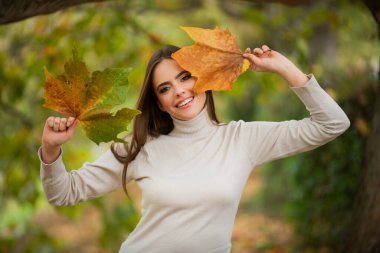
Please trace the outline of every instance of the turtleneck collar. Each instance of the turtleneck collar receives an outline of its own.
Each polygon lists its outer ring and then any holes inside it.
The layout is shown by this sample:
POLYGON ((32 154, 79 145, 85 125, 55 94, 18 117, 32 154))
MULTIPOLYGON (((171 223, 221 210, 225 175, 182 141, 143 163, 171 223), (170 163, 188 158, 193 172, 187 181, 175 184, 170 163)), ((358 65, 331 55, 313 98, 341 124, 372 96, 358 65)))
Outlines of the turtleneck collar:
POLYGON ((192 119, 187 121, 179 120, 172 117, 174 128, 169 134, 169 135, 174 136, 178 136, 201 135, 206 135, 216 128, 216 126, 211 120, 208 115, 207 109, 206 105, 201 112, 196 116, 192 119))

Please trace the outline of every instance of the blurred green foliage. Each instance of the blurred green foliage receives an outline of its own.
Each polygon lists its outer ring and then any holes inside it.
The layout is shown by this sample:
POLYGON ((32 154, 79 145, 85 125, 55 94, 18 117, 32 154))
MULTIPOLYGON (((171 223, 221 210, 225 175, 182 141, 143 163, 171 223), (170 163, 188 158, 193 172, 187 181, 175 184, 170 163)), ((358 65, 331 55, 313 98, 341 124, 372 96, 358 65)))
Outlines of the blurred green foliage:
MULTIPOLYGON (((305 72, 314 74, 322 85, 343 107, 350 117, 352 125, 348 132, 333 142, 314 151, 272 163, 263 171, 266 181, 264 190, 258 197, 264 211, 291 220, 300 242, 296 245, 300 250, 310 248, 327 248, 339 250, 346 231, 361 168, 366 137, 371 117, 380 51, 375 24, 365 7, 348 1, 319 1, 300 7, 288 7, 276 4, 255 4, 244 1, 188 1, 130 0, 90 4, 74 7, 49 15, 37 17, 0 27, 0 144, 0 252, 68 252, 71 248, 65 242, 65 238, 52 233, 49 226, 42 226, 36 218, 56 211, 74 221, 85 219, 87 207, 95 207, 100 216, 101 225, 96 242, 107 252, 114 252, 138 221, 139 215, 132 202, 116 193, 72 207, 56 208, 49 207, 46 202, 39 177, 39 161, 37 155, 43 125, 47 117, 56 113, 43 108, 43 66, 48 67, 51 72, 57 74, 62 72, 64 62, 70 58, 72 46, 77 45, 90 71, 101 70, 107 67, 133 67, 130 77, 129 105, 134 106, 148 59, 155 50, 165 44, 188 45, 193 43, 178 26, 216 27, 229 28, 237 38, 241 49, 266 44, 290 57, 305 72)), ((276 121, 290 119, 298 119, 307 116, 304 107, 288 88, 284 81, 275 75, 249 72, 241 76, 236 83, 232 92, 219 92, 215 94, 218 115, 224 121, 236 119, 276 121)), ((64 159, 68 170, 79 168, 83 162, 93 160, 110 145, 95 146, 78 130, 74 140, 64 146, 64 159)))

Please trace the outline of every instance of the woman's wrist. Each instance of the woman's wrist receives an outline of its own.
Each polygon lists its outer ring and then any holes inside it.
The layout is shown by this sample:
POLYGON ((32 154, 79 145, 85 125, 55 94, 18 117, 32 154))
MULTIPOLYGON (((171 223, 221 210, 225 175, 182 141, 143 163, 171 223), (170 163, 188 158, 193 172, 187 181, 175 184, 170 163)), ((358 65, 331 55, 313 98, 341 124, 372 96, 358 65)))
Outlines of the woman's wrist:
POLYGON ((44 163, 49 164, 54 162, 55 161, 56 161, 60 154, 61 150, 61 146, 58 145, 58 146, 46 144, 43 143, 41 147, 41 158, 44 163))
POLYGON ((285 79, 288 83, 290 87, 300 87, 305 85, 309 79, 308 78, 306 74, 305 74, 297 67, 291 62, 290 61, 284 65, 276 72, 285 79))

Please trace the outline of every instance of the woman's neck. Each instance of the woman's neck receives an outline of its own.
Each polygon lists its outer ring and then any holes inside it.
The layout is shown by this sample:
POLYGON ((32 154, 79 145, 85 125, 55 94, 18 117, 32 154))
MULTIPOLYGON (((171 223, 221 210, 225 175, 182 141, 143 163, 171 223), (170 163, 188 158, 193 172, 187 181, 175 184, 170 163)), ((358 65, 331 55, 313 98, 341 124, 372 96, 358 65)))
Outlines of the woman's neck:
POLYGON ((212 131, 216 126, 212 121, 208 115, 207 106, 205 106, 199 114, 192 119, 190 120, 185 121, 176 119, 172 117, 174 126, 174 128, 170 134, 168 135, 173 136, 183 136, 202 135, 206 135, 212 131))

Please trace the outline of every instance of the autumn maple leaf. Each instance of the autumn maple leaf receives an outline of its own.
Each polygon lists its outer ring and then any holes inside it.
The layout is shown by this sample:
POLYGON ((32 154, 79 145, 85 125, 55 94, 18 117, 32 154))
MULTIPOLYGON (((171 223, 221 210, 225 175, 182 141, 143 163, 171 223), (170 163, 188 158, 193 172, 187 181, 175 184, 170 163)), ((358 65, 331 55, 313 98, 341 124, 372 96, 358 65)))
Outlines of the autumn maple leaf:
POLYGON ((249 66, 249 61, 243 58, 243 53, 239 48, 235 39, 228 30, 223 31, 218 28, 212 30, 193 27, 180 27, 195 41, 194 45, 184 47, 172 54, 172 58, 176 60, 181 67, 189 71, 192 75, 197 77, 198 79, 193 89, 197 93, 201 93, 210 90, 231 90, 234 83, 239 75, 247 70, 249 66))
POLYGON ((46 81, 45 82, 44 107, 57 111, 68 117, 73 117, 79 120, 79 123, 87 137, 96 143, 114 141, 124 142, 125 141, 116 136, 121 132, 125 131, 128 125, 134 117, 140 113, 138 110, 129 109, 124 105, 125 101, 128 84, 128 69, 115 68, 113 69, 108 68, 103 71, 97 71, 93 72, 91 77, 84 62, 81 61, 76 50, 77 49, 73 49, 73 58, 68 61, 64 66, 65 72, 55 78, 50 74, 46 68, 44 69, 46 81))

